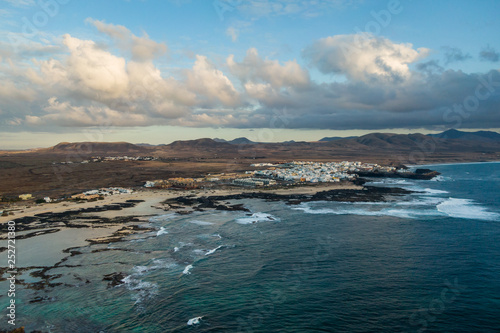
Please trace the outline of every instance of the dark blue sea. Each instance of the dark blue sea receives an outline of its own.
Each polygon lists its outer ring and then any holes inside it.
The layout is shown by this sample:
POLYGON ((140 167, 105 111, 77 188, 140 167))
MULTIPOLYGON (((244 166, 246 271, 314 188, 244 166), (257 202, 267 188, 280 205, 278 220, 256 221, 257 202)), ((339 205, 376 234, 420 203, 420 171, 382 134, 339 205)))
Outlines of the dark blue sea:
MULTIPOLYGON (((19 288, 17 313, 19 321, 28 331, 57 332, 470 332, 500 332, 500 163, 479 163, 430 166, 443 174, 431 181, 394 179, 371 181, 373 185, 402 187, 419 192, 385 203, 357 203, 315 202, 291 206, 284 203, 259 200, 239 201, 252 211, 253 217, 243 212, 201 212, 189 215, 166 214, 152 217, 149 223, 159 229, 155 233, 137 236, 124 242, 83 247, 79 249, 83 254, 70 257, 63 267, 51 270, 49 274, 60 274, 51 282, 63 284, 39 291, 19 288), (124 285, 108 288, 102 276, 113 272, 123 272, 127 275, 124 285), (28 303, 36 297, 42 297, 42 302, 28 303)), ((3 295, 0 300, 3 309, 9 300, 3 295)), ((4 320, 0 327, 7 328, 4 320)))

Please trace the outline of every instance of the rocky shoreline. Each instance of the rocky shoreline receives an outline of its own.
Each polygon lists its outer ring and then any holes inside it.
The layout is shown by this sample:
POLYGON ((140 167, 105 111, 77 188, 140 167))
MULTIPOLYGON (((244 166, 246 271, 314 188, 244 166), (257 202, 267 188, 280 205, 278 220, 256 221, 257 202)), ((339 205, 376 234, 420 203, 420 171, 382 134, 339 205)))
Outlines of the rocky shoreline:
POLYGON ((391 172, 367 171, 365 172, 361 171, 355 173, 361 177, 365 177, 388 178, 403 178, 421 180, 430 180, 441 174, 436 171, 429 169, 416 169, 415 172, 407 172, 403 173, 395 172, 391 172))
MULTIPOLYGON (((397 197, 399 197, 413 193, 415 192, 400 188, 384 187, 366 186, 361 189, 341 189, 322 191, 312 194, 280 194, 261 192, 245 192, 237 194, 224 195, 204 196, 198 197, 193 195, 181 196, 163 201, 160 207, 166 211, 170 211, 182 214, 189 214, 198 211, 203 211, 208 209, 234 211, 241 211, 250 212, 241 204, 231 204, 229 200, 259 199, 271 202, 274 201, 283 201, 287 204, 291 205, 295 205, 306 202, 318 201, 357 202, 383 202, 393 200, 397 197)), ((366 181, 360 178, 357 185, 361 185, 366 181)))
MULTIPOLYGON (((60 231, 63 228, 103 228, 112 225, 117 225, 129 222, 141 222, 135 217, 124 217, 108 218, 83 214, 95 213, 113 210, 117 211, 133 207, 144 200, 128 200, 124 202, 88 208, 84 208, 57 213, 43 213, 32 216, 27 216, 14 219, 17 233, 33 230, 40 230, 20 235, 16 235, 16 239, 25 239, 41 235, 60 231)), ((6 235, 8 231, 8 223, 0 224, 0 233, 4 235, 0 240, 6 239, 6 235)))

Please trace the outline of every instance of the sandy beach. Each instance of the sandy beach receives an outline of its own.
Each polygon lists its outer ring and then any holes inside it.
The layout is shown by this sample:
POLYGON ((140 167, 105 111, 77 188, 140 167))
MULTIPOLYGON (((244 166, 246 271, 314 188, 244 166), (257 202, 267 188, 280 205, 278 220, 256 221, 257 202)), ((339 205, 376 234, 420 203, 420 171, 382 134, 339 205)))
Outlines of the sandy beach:
POLYGON ((124 202, 127 200, 144 200, 149 206, 154 206, 165 200, 181 196, 193 195, 197 197, 206 196, 222 196, 243 193, 261 192, 265 193, 286 195, 297 194, 314 194, 321 191, 341 189, 361 189, 364 187, 348 183, 320 183, 320 184, 301 186, 292 186, 288 188, 240 188, 236 187, 232 188, 216 189, 178 190, 167 190, 147 189, 136 191, 130 194, 124 194, 108 196, 101 200, 89 202, 82 202, 68 201, 53 203, 26 205, 18 205, 8 209, 13 210, 14 215, 0 217, 0 223, 5 223, 14 219, 44 213, 59 213, 76 209, 89 208, 116 203, 124 202))

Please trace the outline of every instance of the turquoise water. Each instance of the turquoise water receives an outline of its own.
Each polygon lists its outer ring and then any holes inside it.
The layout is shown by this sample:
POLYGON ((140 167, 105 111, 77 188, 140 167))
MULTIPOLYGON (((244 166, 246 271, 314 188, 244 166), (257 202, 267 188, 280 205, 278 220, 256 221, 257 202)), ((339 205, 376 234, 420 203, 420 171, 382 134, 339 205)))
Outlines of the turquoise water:
MULTIPOLYGON (((498 163, 447 165, 431 167, 443 173, 436 181, 400 180, 374 180, 374 184, 408 188, 421 192, 390 203, 363 204, 319 202, 290 206, 283 203, 254 200, 241 201, 255 214, 251 218, 243 212, 202 212, 185 216, 170 214, 155 217, 149 222, 160 230, 125 242, 81 248, 84 254, 72 257, 65 264, 77 267, 60 267, 49 272, 62 275, 51 282, 64 284, 44 291, 20 290, 18 294, 18 321, 30 330, 38 329, 44 332, 398 332, 498 332, 500 328, 500 176, 498 163), (124 272, 127 276, 125 285, 108 288, 102 276, 113 272, 124 272), (28 303, 36 296, 45 297, 44 302, 28 303)), ((7 299, 4 295, 0 300, 1 307, 6 306, 7 299)))

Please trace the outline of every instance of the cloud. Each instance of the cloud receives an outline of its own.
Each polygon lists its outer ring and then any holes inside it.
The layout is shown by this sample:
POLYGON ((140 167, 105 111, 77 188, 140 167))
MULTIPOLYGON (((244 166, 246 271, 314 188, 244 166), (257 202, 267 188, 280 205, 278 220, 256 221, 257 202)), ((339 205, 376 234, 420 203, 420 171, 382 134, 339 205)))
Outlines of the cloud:
POLYGON ((482 49, 479 55, 480 59, 484 61, 494 62, 498 62, 500 59, 500 53, 498 52, 490 46, 488 44, 488 46, 482 49))
POLYGON ((188 89, 185 82, 169 77, 164 77, 151 61, 139 60, 128 60, 124 57, 111 53, 106 45, 98 44, 91 40, 82 40, 67 34, 59 41, 61 49, 67 51, 53 54, 54 58, 43 60, 34 60, 29 67, 27 63, 18 62, 19 68, 2 68, 0 62, 0 71, 10 76, 0 87, 0 95, 5 94, 5 105, 20 121, 10 122, 10 124, 34 126, 93 126, 102 121, 107 121, 115 126, 150 125, 157 123, 167 123, 169 119, 185 116, 197 102, 196 93, 188 89), (47 95, 55 97, 49 100, 49 107, 42 107, 47 95), (20 101, 30 102, 31 104, 24 103, 23 109, 19 107, 20 101))
POLYGON ((48 100, 48 105, 44 108, 45 114, 40 116, 34 116, 28 115, 25 119, 25 123, 30 126, 51 125, 57 125, 66 127, 97 126, 140 126, 147 123, 147 116, 139 114, 127 114, 126 116, 122 113, 107 107, 87 106, 89 107, 79 106, 75 106, 68 102, 59 102, 55 96, 48 100))
POLYGON ((126 27, 91 21, 105 39, 82 39, 68 34, 52 40, 29 44, 15 49, 0 43, 0 98, 1 102, 0 128, 10 130, 44 131, 89 126, 135 126, 168 125, 205 127, 260 128, 366 129, 375 130, 396 127, 417 128, 455 125, 449 120, 460 115, 462 128, 485 128, 500 127, 498 112, 500 105, 500 72, 496 69, 486 73, 465 73, 459 70, 445 69, 438 60, 424 58, 430 51, 424 48, 416 49, 411 44, 397 43, 386 38, 360 34, 331 36, 311 43, 303 52, 304 59, 276 59, 251 47, 241 59, 233 55, 211 58, 200 53, 180 68, 170 59, 158 59, 167 45, 149 39, 146 35, 137 39, 126 27), (478 89, 486 98, 481 99, 473 112, 459 114, 452 109, 474 95, 478 89), (326 75, 343 75, 343 81, 324 82, 300 64, 303 60, 326 75), (488 87, 481 86, 482 82, 490 82, 488 87))
POLYGON ((132 34, 130 30, 123 26, 119 25, 108 24, 102 21, 89 18, 86 21, 94 26, 102 33, 107 35, 116 42, 119 47, 126 51, 131 53, 132 59, 136 61, 147 61, 152 60, 166 53, 167 51, 167 46, 163 43, 158 43, 150 39, 146 33, 143 37, 137 37, 136 35, 132 34))
POLYGON ((408 64, 414 63, 427 56, 429 50, 425 48, 414 49, 412 45, 408 43, 402 44, 397 44, 385 38, 376 36, 369 34, 352 34, 350 35, 337 35, 321 39, 306 48, 303 52, 303 56, 308 59, 311 65, 317 67, 323 74, 341 74, 346 76, 349 80, 366 81, 373 79, 381 79, 387 81, 398 82, 410 78, 410 70, 408 64))
POLYGON ((250 116, 243 119, 235 119, 232 126, 248 128, 273 127, 344 130, 349 129, 377 130, 391 128, 447 128, 458 125, 463 128, 492 128, 500 126, 500 120, 497 116, 500 99, 500 92, 496 87, 500 86, 500 72, 495 70, 485 74, 466 74, 460 71, 448 70, 442 73, 436 73, 431 76, 416 76, 404 85, 382 85, 371 82, 360 82, 320 84, 312 84, 308 90, 277 91, 263 85, 253 85, 251 88, 259 102, 259 107, 250 116), (490 90, 480 82, 492 82, 489 88, 495 90, 488 97, 479 101, 477 107, 470 108, 470 101, 474 99, 477 88, 484 95, 490 90))
POLYGON ((416 64, 416 69, 425 73, 429 75, 434 73, 437 72, 443 72, 444 68, 439 64, 439 61, 435 60, 429 60, 429 61, 416 64))
POLYGON ((309 85, 309 73, 298 65, 295 60, 285 62, 283 66, 277 60, 262 59, 255 48, 247 50, 245 58, 240 62, 234 61, 234 55, 230 55, 226 61, 229 68, 232 74, 238 77, 241 81, 245 83, 249 81, 254 82, 260 82, 267 83, 274 88, 287 87, 303 87, 309 85))
POLYGON ((230 37, 233 42, 236 42, 238 38, 239 32, 238 30, 233 27, 229 27, 226 31, 226 35, 230 37))
POLYGON ((261 0, 239 1, 227 1, 221 0, 222 3, 227 2, 225 9, 230 11, 236 9, 244 16, 255 18, 288 15, 300 15, 306 17, 315 17, 323 14, 328 10, 337 9, 355 4, 359 2, 358 0, 317 0, 313 1, 293 0, 261 0))
POLYGON ((124 58, 118 57, 108 52, 101 49, 92 41, 74 38, 69 35, 64 35, 64 44, 70 50, 70 55, 67 60, 66 72, 66 77, 76 85, 90 94, 97 94, 102 93, 111 98, 120 96, 126 92, 129 82, 128 75, 126 69, 126 62, 124 58))
POLYGON ((463 51, 459 49, 454 47, 450 47, 446 46, 447 47, 443 47, 444 51, 445 63, 448 64, 456 62, 461 62, 472 58, 471 54, 463 53, 463 51))
POLYGON ((232 83, 223 73, 223 72, 215 68, 213 64, 209 62, 206 56, 198 55, 197 54, 195 63, 192 69, 188 72, 187 79, 187 83, 189 88, 198 93, 205 96, 206 100, 212 104, 219 102, 224 105, 233 106, 237 105, 239 101, 239 95, 232 83))
POLYGON ((35 6, 36 4, 34 0, 2 0, 16 7, 28 7, 35 6))

